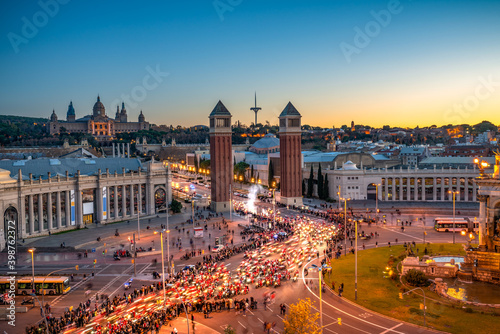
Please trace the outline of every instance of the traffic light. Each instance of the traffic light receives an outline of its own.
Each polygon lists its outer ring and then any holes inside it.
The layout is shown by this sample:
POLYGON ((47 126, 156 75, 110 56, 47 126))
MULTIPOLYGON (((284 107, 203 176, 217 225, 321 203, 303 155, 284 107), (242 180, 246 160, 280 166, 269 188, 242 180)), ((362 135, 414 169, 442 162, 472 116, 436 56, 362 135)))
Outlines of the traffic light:
POLYGON ((477 268, 478 264, 478 259, 474 259, 474 266, 476 266, 477 268))
POLYGON ((95 258, 93 261, 94 265, 98 262, 97 261, 95 258))
POLYGON ((399 293, 399 299, 403 299, 403 294, 401 293, 399 293))
POLYGON ((340 316, 338 319, 338 325, 342 325, 342 322, 340 316))
POLYGON ((102 255, 105 255, 105 250, 103 250, 102 253, 102 255))
POLYGON ((76 265, 75 268, 78 272, 79 269, 79 265, 76 265))

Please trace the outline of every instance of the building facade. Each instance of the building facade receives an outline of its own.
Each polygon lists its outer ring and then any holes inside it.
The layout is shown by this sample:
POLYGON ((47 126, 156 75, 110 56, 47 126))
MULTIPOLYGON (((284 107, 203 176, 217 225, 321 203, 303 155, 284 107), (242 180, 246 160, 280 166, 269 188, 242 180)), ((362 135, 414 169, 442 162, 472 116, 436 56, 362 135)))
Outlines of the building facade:
MULTIPOLYGON (((377 195, 379 201, 446 201, 450 202, 453 200, 452 191, 458 191, 455 197, 455 201, 475 202, 479 199, 475 179, 479 174, 479 170, 475 168, 440 168, 426 169, 410 168, 360 169, 353 162, 348 162, 340 168, 333 170, 323 170, 322 173, 328 175, 330 197, 338 200, 339 197, 359 200, 374 199, 377 195)), ((307 183, 310 171, 304 169, 303 176, 307 183)))
MULTIPOLYGON (((10 170, 0 169, 0 209, 3 214, 4 222, 1 226, 0 246, 5 243, 9 224, 15 227, 17 239, 35 237, 72 229, 81 228, 88 224, 104 224, 127 219, 137 218, 137 215, 151 215, 165 211, 165 203, 171 201, 171 175, 162 163, 152 162, 142 165, 137 161, 132 161, 132 165, 138 165, 136 170, 114 168, 114 170, 97 168, 106 164, 106 159, 67 159, 69 161, 60 162, 65 159, 50 159, 53 169, 44 176, 34 177, 34 173, 24 174, 22 169, 29 170, 36 167, 14 162, 11 170, 18 170, 14 178, 10 170), (71 176, 67 168, 64 175, 59 172, 61 166, 66 167, 67 164, 74 164, 75 172, 71 176)), ((123 165, 125 161, 134 159, 119 159, 123 165)))
POLYGON ((98 96, 91 115, 87 115, 82 118, 76 119, 76 113, 71 101, 68 108, 66 121, 59 121, 54 110, 47 125, 47 129, 51 135, 55 135, 64 131, 71 133, 83 133, 90 134, 95 137, 97 141, 107 141, 115 139, 117 133, 123 133, 136 132, 142 130, 149 130, 151 125, 147 122, 141 110, 137 122, 128 122, 128 118, 124 103, 122 103, 122 110, 117 106, 116 114, 114 119, 106 115, 105 107, 98 96))

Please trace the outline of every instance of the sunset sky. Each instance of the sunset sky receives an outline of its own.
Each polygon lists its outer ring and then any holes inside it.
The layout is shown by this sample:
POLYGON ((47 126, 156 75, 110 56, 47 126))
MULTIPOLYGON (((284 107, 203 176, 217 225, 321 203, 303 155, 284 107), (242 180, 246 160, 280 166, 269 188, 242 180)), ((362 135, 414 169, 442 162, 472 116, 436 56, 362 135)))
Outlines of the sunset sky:
POLYGON ((254 91, 261 109, 258 122, 276 124, 279 113, 290 100, 303 116, 303 124, 328 127, 354 123, 375 126, 389 125, 405 127, 468 123, 472 124, 487 120, 500 125, 500 1, 366 1, 224 0, 184 1, 94 1, 43 0, 39 1, 11 1, 3 5, 0 23, 0 85, 0 114, 42 117, 49 117, 54 108, 60 119, 65 119, 68 104, 72 100, 78 118, 90 114, 98 93, 109 117, 114 117, 117 103, 125 101, 130 121, 136 121, 141 108, 150 123, 187 126, 208 123, 208 115, 220 98, 236 119, 248 125, 253 122, 254 91))

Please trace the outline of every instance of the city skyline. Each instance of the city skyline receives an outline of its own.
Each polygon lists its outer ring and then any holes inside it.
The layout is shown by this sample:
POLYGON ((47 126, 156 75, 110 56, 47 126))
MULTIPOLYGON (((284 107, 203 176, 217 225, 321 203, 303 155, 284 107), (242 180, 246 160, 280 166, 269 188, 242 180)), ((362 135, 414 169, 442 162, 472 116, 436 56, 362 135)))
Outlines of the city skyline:
POLYGON ((5 9, 0 31, 4 37, 0 46, 0 58, 2 65, 0 114, 49 118, 53 108, 61 120, 65 118, 68 104, 72 100, 78 118, 91 114, 96 97, 100 95, 108 115, 113 116, 117 104, 125 102, 130 118, 136 119, 142 109, 150 123, 185 126, 208 123, 207 115, 220 99, 237 120, 249 125, 253 122, 254 91, 258 92, 259 122, 276 124, 281 111, 290 100, 303 116, 303 124, 325 127, 354 123, 380 127, 385 125, 406 127, 469 123, 474 124, 487 120, 499 125, 500 85, 499 46, 494 44, 500 30, 500 20, 496 17, 500 4, 493 1, 434 2, 426 1, 373 1, 369 2, 279 1, 275 2, 226 0, 189 3, 147 3, 137 7, 134 2, 89 3, 49 0, 34 3, 11 3, 5 9))

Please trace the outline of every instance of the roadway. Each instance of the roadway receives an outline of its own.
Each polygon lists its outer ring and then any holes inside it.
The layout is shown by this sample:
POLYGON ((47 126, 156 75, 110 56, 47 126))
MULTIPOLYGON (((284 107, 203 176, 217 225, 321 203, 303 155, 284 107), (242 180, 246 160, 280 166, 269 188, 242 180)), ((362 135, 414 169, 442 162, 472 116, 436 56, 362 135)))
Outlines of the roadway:
MULTIPOLYGON (((121 295, 125 292, 124 283, 134 278, 132 289, 151 284, 153 271, 161 272, 160 261, 156 265, 152 263, 153 256, 147 256, 136 261, 136 276, 134 276, 134 267, 126 257, 121 261, 113 261, 110 254, 100 257, 96 265, 92 265, 92 258, 78 260, 75 252, 66 254, 46 254, 48 261, 36 264, 36 275, 42 275, 58 269, 74 267, 78 263, 80 271, 68 270, 61 272, 66 274, 77 273, 70 292, 62 296, 44 296, 44 302, 51 305, 53 315, 58 316, 67 309, 91 298, 92 302, 96 294, 106 294, 110 296, 121 295), (50 260, 50 256, 60 259, 56 262, 50 260), (82 279, 85 273, 86 279, 82 279)), ((299 282, 284 282, 281 287, 275 288, 277 293, 274 303, 264 310, 262 302, 264 293, 275 289, 266 288, 255 289, 252 285, 248 296, 258 299, 258 309, 248 311, 246 315, 236 314, 234 310, 211 314, 211 318, 205 319, 198 313, 195 319, 200 326, 198 332, 222 332, 225 325, 230 324, 237 329, 237 333, 260 333, 263 329, 263 322, 276 322, 275 331, 281 332, 284 328, 278 305, 283 304, 289 306, 300 298, 318 299, 317 288, 306 286, 306 279, 311 279, 311 274, 306 278, 302 277, 299 282)), ((328 290, 323 297, 323 308, 325 333, 424 333, 431 332, 415 326, 385 317, 359 307, 328 290), (342 320, 342 326, 337 323, 339 316, 342 320)), ((451 242, 451 234, 438 233, 423 225, 423 220, 401 230, 401 226, 382 224, 368 226, 364 223, 360 230, 370 233, 375 231, 381 234, 379 238, 366 241, 365 247, 375 247, 375 240, 381 246, 388 242, 422 242, 424 230, 428 232, 426 242, 451 242)), ((15 330, 9 329, 9 333, 24 333, 23 326, 41 321, 38 306, 25 314, 18 314, 19 325, 15 330)), ((175 256, 177 269, 199 261, 201 257, 196 257, 186 261, 181 261, 180 256, 185 250, 180 251, 175 247, 171 251, 175 256)), ((27 257, 16 267, 19 274, 31 274, 31 261, 27 257)), ((229 270, 236 270, 244 255, 239 254, 225 261, 229 270)), ((242 242, 237 224, 242 221, 230 222, 229 230, 235 230, 235 244, 242 242)), ((207 233, 212 232, 214 238, 221 232, 213 226, 205 234, 203 242, 210 242, 214 239, 208 238, 207 233)), ((296 216, 296 211, 280 208, 282 215, 296 216)), ((154 236, 144 234, 142 244, 149 245, 154 236)), ((154 227, 164 222, 164 218, 152 219, 151 226, 154 227)), ((412 215, 403 214, 397 218, 402 221, 414 219, 412 215)), ((271 203, 258 203, 262 208, 271 208, 271 203)), ((179 234, 186 245, 190 236, 179 234)), ((457 234, 457 242, 465 243, 465 238, 457 234)), ((314 220, 322 220, 314 215, 304 214, 314 220)), ((0 266, 0 270, 6 272, 6 266, 0 266)), ((198 247, 204 247, 205 243, 198 242, 198 247)), ((18 305, 23 297, 17 297, 18 305)), ((210 190, 203 187, 199 192, 210 190)), ((172 225, 179 224, 174 218, 172 225)), ((84 230, 71 233, 85 233, 84 230)), ((183 328, 178 328, 179 332, 183 332, 183 328)))

